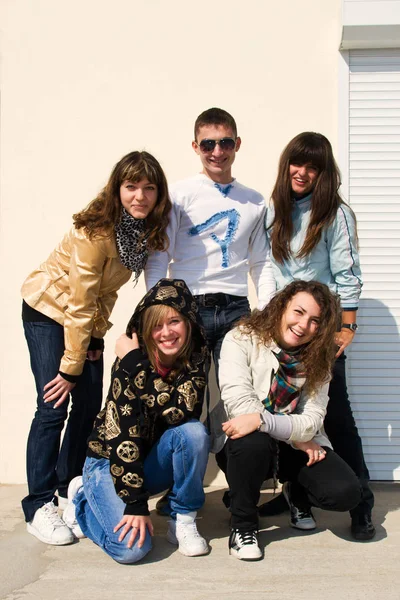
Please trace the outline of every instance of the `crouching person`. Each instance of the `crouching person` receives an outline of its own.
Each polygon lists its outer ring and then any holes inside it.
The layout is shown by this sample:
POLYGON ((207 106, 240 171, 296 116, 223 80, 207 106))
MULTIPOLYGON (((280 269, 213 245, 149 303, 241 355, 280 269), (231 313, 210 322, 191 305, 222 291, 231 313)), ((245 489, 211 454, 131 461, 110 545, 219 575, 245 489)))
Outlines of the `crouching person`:
POLYGON ((222 400, 211 415, 215 439, 213 447, 219 465, 226 474, 229 490, 223 499, 231 511, 231 532, 229 544, 231 554, 242 560, 258 560, 263 557, 258 542, 258 502, 262 483, 277 472, 283 484, 283 492, 291 512, 291 526, 305 531, 316 527, 309 505, 329 510, 347 511, 358 505, 361 495, 360 484, 354 472, 333 450, 322 429, 328 401, 328 384, 336 350, 334 342, 338 313, 337 301, 326 285, 316 282, 295 281, 275 295, 268 305, 262 310, 242 319, 237 326, 227 334, 223 342, 220 363, 220 383, 222 400))
POLYGON ((90 538, 117 562, 129 564, 139 561, 151 550, 153 529, 148 506, 148 497, 169 488, 168 506, 171 517, 167 535, 168 541, 178 546, 180 552, 187 556, 196 556, 208 553, 207 541, 198 533, 195 521, 196 514, 204 502, 203 479, 207 464, 209 448, 209 437, 205 428, 199 421, 204 397, 205 379, 205 363, 208 358, 204 335, 198 316, 197 305, 183 280, 161 279, 146 295, 139 304, 127 327, 127 334, 120 337, 116 345, 117 358, 112 369, 111 383, 105 407, 98 415, 88 443, 88 451, 82 478, 78 477, 71 482, 68 493, 69 503, 64 513, 64 519, 76 536, 90 538))

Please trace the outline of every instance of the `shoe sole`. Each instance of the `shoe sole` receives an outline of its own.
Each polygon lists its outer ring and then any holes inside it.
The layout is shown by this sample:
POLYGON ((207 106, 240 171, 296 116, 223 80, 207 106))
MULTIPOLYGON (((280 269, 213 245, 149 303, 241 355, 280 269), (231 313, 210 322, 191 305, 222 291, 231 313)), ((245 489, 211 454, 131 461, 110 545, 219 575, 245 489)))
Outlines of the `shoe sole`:
POLYGON ((178 551, 183 555, 188 557, 192 557, 203 556, 209 554, 210 551, 209 548, 207 548, 199 552, 193 553, 189 552, 185 552, 179 545, 178 547, 178 551))
POLYGON ((290 525, 291 527, 301 531, 312 531, 316 529, 317 527, 317 525, 316 524, 308 527, 309 526, 300 526, 295 524, 290 521, 290 525))
POLYGON ((353 539, 357 541, 368 541, 372 540, 375 536, 376 535, 376 531, 374 531, 374 532, 370 534, 366 533, 359 533, 351 532, 353 539))
POLYGON ((59 546, 68 545, 72 544, 75 540, 74 536, 72 534, 72 539, 69 541, 56 541, 48 539, 41 535, 39 531, 30 524, 28 522, 27 527, 27 531, 41 541, 46 544, 59 546))
POLYGON ((263 558, 263 554, 261 552, 260 556, 256 557, 241 557, 239 554, 240 551, 234 550, 236 549, 231 548, 230 550, 230 554, 236 558, 243 561, 248 562, 253 562, 261 560, 263 558))

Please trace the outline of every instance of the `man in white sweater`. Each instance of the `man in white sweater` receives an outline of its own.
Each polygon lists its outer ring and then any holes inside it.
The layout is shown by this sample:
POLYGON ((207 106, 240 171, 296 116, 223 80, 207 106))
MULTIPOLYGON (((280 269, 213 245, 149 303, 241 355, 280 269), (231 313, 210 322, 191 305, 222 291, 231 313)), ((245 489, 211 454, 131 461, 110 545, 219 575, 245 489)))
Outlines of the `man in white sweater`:
POLYGON ((232 176, 232 164, 241 145, 235 121, 230 114, 220 108, 212 108, 202 113, 196 120, 192 145, 202 164, 202 172, 171 186, 170 193, 173 204, 168 231, 170 243, 167 252, 156 252, 149 257, 145 272, 147 289, 151 287, 161 278, 165 277, 169 266, 170 277, 184 279, 195 297, 205 326, 209 345, 217 368, 223 338, 237 320, 250 310, 248 300, 248 273, 252 277, 258 296, 258 307, 263 307, 276 289, 270 263, 269 248, 263 225, 265 213, 265 204, 262 195, 236 181, 232 176))

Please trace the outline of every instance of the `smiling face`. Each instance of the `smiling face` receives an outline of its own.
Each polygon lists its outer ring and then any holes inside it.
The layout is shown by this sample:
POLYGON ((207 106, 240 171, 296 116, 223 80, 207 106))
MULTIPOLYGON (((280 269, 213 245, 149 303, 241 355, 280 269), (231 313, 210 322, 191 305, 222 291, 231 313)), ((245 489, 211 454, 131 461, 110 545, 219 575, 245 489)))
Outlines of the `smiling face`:
POLYGON ((235 136, 231 128, 223 125, 205 125, 199 128, 196 141, 192 141, 192 146, 195 152, 199 155, 203 168, 202 172, 215 182, 224 184, 232 182, 232 175, 231 173, 232 165, 235 159, 235 153, 239 150, 241 143, 240 138, 235 136), (220 140, 224 138, 230 138, 236 141, 233 149, 224 149, 217 143, 212 151, 203 152, 200 147, 201 141, 205 139, 210 140, 220 140))
POLYGON ((139 219, 145 219, 151 212, 154 208, 157 202, 158 194, 157 186, 149 182, 147 178, 144 178, 137 182, 125 180, 120 187, 120 199, 123 206, 132 217, 139 219))
POLYGON ((319 174, 319 170, 310 163, 302 164, 297 164, 291 163, 289 166, 289 170, 291 186, 293 192, 298 195, 304 195, 310 193, 314 187, 319 174))
POLYGON ((276 340, 279 346, 286 350, 294 349, 311 341, 317 332, 320 319, 321 309, 311 294, 307 292, 298 292, 290 300, 282 317, 280 334, 276 340))
POLYGON ((181 350, 185 344, 188 332, 186 323, 183 317, 175 310, 172 307, 165 316, 152 330, 151 335, 157 349, 161 363, 165 366, 172 366, 181 350))

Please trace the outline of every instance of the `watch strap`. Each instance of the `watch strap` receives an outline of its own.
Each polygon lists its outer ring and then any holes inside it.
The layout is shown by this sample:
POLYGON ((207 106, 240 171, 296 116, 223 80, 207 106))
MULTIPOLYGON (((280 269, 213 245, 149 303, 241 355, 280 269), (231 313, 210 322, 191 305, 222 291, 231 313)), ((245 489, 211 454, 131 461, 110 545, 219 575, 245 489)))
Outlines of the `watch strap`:
POLYGON ((349 329, 354 332, 356 332, 358 328, 358 327, 357 323, 342 323, 341 327, 344 328, 349 329))

